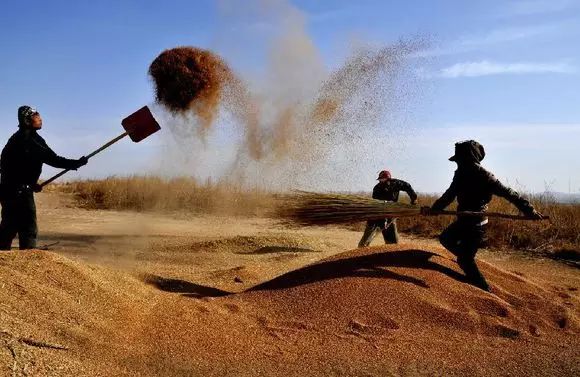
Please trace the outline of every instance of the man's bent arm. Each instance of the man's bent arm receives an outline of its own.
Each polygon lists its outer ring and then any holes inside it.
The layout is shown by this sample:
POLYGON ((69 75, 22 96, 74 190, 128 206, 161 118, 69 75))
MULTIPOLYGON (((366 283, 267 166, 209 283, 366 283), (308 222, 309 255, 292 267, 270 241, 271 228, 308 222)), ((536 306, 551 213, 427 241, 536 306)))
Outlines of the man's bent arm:
POLYGON ((435 211, 439 211, 444 209, 452 203, 455 199, 457 195, 456 184, 456 176, 454 176, 453 180, 450 186, 440 198, 435 201, 431 207, 431 209, 435 211))

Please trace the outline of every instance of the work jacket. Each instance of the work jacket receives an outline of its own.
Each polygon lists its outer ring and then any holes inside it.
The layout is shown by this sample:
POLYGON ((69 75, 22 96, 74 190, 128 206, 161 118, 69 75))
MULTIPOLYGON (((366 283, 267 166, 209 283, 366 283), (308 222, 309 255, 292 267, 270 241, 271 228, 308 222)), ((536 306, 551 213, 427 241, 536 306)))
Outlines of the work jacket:
POLYGON ((412 202, 413 202, 417 199, 417 195, 413 189, 410 184, 402 180, 392 178, 387 180, 384 182, 379 182, 373 189, 372 199, 375 199, 388 201, 397 202, 399 198, 399 192, 402 191, 406 192, 409 196, 412 202))
POLYGON ((526 215, 531 214, 534 210, 532 205, 515 191, 504 185, 491 173, 486 170, 478 163, 473 162, 459 165, 458 169, 455 172, 451 185, 445 192, 431 207, 434 211, 442 210, 450 204, 456 199, 458 204, 458 211, 465 211, 484 212, 488 209, 488 205, 494 195, 507 199, 526 215))
POLYGON ((2 151, 0 158, 0 184, 4 189, 17 188, 24 185, 33 185, 37 183, 42 171, 42 167, 44 163, 56 168, 69 169, 77 169, 79 164, 78 160, 65 158, 58 155, 50 148, 42 137, 38 134, 36 130, 24 128, 19 128, 10 138, 2 151))

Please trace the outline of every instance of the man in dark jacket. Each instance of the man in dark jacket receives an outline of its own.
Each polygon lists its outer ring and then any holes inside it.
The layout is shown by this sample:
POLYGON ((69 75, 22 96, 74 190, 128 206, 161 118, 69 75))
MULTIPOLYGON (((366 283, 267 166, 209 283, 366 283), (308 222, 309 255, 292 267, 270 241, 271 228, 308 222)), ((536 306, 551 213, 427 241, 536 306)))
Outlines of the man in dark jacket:
POLYGON ((19 129, 11 137, 2 151, 0 159, 0 202, 2 206, 0 229, 0 250, 10 250, 13 238, 18 234, 20 249, 28 249, 35 248, 37 235, 36 210, 33 193, 41 190, 37 182, 40 176, 44 163, 57 168, 76 170, 87 163, 87 158, 83 157, 77 160, 62 158, 49 148, 45 141, 37 132, 42 126, 42 119, 36 110, 28 106, 21 106, 18 110, 19 129))
MULTIPOLYGON (((455 143, 455 155, 448 160, 456 162, 458 167, 454 175, 452 183, 445 193, 430 207, 422 207, 423 214, 433 214, 444 209, 456 199, 458 204, 458 211, 486 212, 493 195, 503 197, 513 204, 528 217, 541 220, 542 215, 536 211, 530 203, 513 190, 505 186, 489 172, 479 164, 486 155, 483 146, 474 140, 455 143)), ((468 282, 488 292, 490 287, 476 265, 475 256, 479 247, 483 245, 485 238, 485 233, 488 220, 486 216, 459 216, 455 222, 442 232, 439 238, 442 245, 456 256, 458 264, 465 273, 468 282)))
MULTIPOLYGON (((405 191, 411 200, 411 204, 415 204, 417 199, 417 195, 409 183, 401 180, 392 178, 389 171, 385 170, 380 172, 378 177, 379 183, 373 189, 372 197, 375 199, 393 202, 398 202, 399 196, 399 191, 405 191)), ((384 241, 388 244, 393 243, 397 244, 399 239, 397 230, 396 219, 393 218, 389 219, 368 221, 363 235, 359 243, 359 247, 365 247, 369 246, 378 231, 382 230, 384 241)))

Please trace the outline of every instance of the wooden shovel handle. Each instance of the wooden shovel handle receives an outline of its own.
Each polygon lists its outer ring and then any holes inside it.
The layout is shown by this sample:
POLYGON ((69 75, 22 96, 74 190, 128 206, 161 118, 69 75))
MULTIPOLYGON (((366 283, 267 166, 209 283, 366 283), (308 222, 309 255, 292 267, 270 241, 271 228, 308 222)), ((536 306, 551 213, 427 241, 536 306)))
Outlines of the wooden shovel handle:
MULTIPOLYGON (((116 137, 105 144, 96 150, 85 156, 88 159, 99 153, 114 144, 128 135, 128 132, 124 132, 124 133, 116 137)), ((43 187, 47 185, 60 177, 72 169, 65 169, 42 183, 39 187, 43 187)))
POLYGON ((92 157, 97 154, 111 146, 128 135, 128 132, 124 132, 124 133, 111 140, 96 150, 87 155, 86 154, 87 159, 92 157))

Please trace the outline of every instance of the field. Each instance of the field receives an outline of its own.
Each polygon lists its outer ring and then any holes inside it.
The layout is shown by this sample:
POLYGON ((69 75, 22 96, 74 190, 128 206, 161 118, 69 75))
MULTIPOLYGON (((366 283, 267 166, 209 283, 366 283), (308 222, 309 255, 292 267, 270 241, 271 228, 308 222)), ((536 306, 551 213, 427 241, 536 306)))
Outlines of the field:
MULTIPOLYGON (((113 209, 118 210, 180 212, 236 215, 271 216, 272 210, 276 204, 276 196, 263 190, 248 190, 239 185, 226 183, 198 182, 192 179, 178 179, 166 180, 154 177, 135 176, 128 178, 111 178, 103 180, 73 182, 58 188, 74 195, 80 206, 91 209, 113 209)), ((580 205, 557 203, 553 198, 545 196, 535 196, 531 201, 540 212, 550 217, 550 222, 536 222, 493 219, 489 228, 488 247, 495 249, 507 249, 524 251, 532 255, 543 256, 580 262, 580 205)), ((428 238, 435 238, 454 218, 447 216, 436 216, 432 217, 418 216, 400 219, 398 225, 402 232, 428 238)), ((517 209, 504 199, 494 198, 490 206, 490 211, 517 214, 517 209)), ((422 205, 431 205, 437 197, 421 194, 418 201, 422 205)), ((364 223, 358 223, 347 227, 354 230, 364 230, 364 223)))
MULTIPOLYGON (((286 227, 271 215, 278 196, 219 183, 137 177, 58 185, 37 195, 40 234, 39 244, 49 250, 0 252, 0 376, 40 375, 213 376, 311 375, 386 376, 446 375, 451 376, 528 375, 578 375, 580 371, 580 276, 578 268, 546 257, 526 246, 519 250, 487 249, 478 254, 480 266, 493 288, 490 294, 465 283, 453 257, 425 235, 432 235, 450 219, 428 218, 429 222, 401 223, 405 232, 399 245, 383 246, 377 236, 370 248, 355 249, 362 232, 344 227, 286 227)), ((566 213, 566 207, 553 207, 556 214, 566 213)), ((559 248, 559 237, 547 247, 559 248)))

